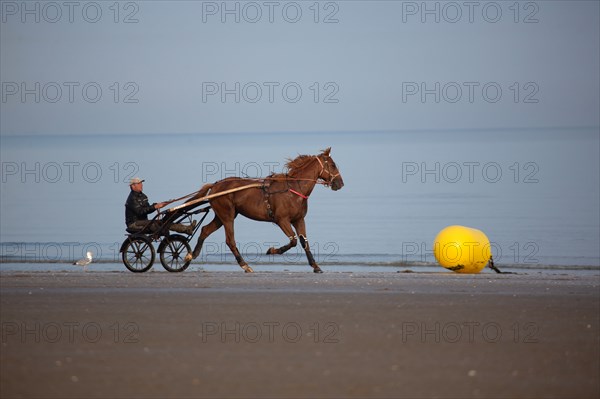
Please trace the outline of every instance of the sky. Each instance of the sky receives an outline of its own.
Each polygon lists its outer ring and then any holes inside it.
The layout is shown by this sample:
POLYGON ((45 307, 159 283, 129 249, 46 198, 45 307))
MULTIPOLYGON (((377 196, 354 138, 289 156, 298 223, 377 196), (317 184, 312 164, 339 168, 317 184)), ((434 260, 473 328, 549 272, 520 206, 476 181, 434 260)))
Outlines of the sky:
MULTIPOLYGON (((574 262, 584 251, 595 264, 598 260, 600 133, 600 2, 596 1, 212 1, 0 1, 0 109, 1 207, 0 241, 65 241, 107 242, 123 238, 123 205, 129 176, 148 178, 147 193, 153 202, 178 197, 225 176, 204 173, 216 165, 220 172, 242 171, 249 165, 275 164, 280 172, 286 158, 332 146, 346 183, 342 194, 315 189, 309 218, 312 242, 337 241, 341 251, 401 251, 403 242, 430 242, 444 224, 464 224, 483 229, 495 240, 504 240, 508 254, 517 240, 524 251, 531 241, 554 263, 558 253, 574 262), (431 180, 432 174, 403 176, 406 166, 445 171, 467 164, 497 165, 503 181, 491 183, 479 174, 474 183, 464 178, 457 182, 431 180), (357 234, 339 234, 361 225, 367 229, 368 239, 357 234), (22 215, 46 222, 32 227, 22 222, 22 215), (377 198, 378 206, 365 206, 377 198)), ((239 229, 239 239, 254 240, 257 226, 264 225, 264 241, 282 237, 268 224, 239 229)), ((263 177, 274 170, 260 169, 254 175, 263 177)))
POLYGON ((458 2, 362 1, 226 1, 179 1, 87 2, 1 1, 0 14, 1 135, 53 135, 284 132, 358 132, 423 130, 599 127, 600 59, 600 10, 598 1, 458 2))

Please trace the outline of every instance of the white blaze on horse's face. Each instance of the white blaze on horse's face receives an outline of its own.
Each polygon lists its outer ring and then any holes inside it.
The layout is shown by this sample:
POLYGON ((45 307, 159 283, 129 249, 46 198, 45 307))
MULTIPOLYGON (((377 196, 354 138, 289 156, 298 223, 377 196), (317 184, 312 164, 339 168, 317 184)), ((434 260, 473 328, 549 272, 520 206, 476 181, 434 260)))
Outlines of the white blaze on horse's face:
POLYGON ((331 185, 332 190, 336 191, 342 188, 344 185, 343 179, 335 163, 329 154, 330 154, 330 147, 317 157, 322 167, 319 177, 326 181, 328 185, 331 185))

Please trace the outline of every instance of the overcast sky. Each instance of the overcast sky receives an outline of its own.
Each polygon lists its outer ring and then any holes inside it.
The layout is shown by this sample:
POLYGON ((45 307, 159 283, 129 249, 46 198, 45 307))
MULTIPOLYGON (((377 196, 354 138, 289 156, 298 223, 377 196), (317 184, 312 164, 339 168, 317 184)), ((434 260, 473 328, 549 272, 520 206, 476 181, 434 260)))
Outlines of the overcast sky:
POLYGON ((468 2, 337 1, 209 2, 194 1, 72 2, 1 1, 1 128, 2 135, 39 134, 115 134, 233 132, 379 131, 435 129, 540 128, 600 125, 599 1, 468 2))

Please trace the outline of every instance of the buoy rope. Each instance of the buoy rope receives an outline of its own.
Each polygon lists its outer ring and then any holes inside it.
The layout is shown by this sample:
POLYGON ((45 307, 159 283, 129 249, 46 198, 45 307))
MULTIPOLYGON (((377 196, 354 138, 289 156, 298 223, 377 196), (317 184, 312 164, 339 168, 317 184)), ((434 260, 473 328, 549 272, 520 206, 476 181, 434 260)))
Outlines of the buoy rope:
POLYGON ((489 261, 488 266, 497 273, 501 274, 505 273, 498 268, 494 265, 493 257, 491 255, 489 261))

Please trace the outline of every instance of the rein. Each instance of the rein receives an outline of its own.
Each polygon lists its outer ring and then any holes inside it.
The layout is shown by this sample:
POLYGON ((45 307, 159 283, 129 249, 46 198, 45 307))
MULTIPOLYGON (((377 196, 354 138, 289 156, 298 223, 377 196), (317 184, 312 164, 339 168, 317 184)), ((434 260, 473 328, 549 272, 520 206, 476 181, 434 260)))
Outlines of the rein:
POLYGON ((188 194, 181 197, 164 201, 166 205, 170 204, 174 202, 180 201, 180 200, 188 198, 193 196, 199 193, 200 191, 200 189, 196 191, 188 194))
MULTIPOLYGON (((329 178, 326 180, 323 178, 319 177, 315 178, 317 179, 289 177, 286 173, 285 177, 276 177, 254 178, 249 178, 235 177, 235 179, 242 180, 251 180, 264 183, 266 180, 277 181, 306 181, 313 182, 316 184, 321 184, 325 186, 330 186, 335 178, 341 174, 332 174, 329 168, 329 164, 325 170, 325 166, 318 156, 313 156, 319 163, 321 169, 319 176, 325 171, 328 173, 329 178)), ((177 198, 164 201, 166 205, 191 197, 199 193, 201 189, 177 198)), ((309 197, 291 188, 282 192, 288 191, 306 200, 309 197)), ((326 160, 324 164, 328 164, 326 160)), ((234 179, 233 177, 228 179, 234 179)), ((256 188, 256 185, 252 186, 256 188)))

